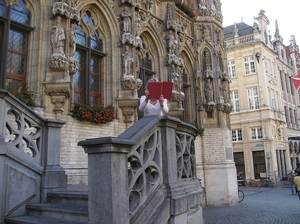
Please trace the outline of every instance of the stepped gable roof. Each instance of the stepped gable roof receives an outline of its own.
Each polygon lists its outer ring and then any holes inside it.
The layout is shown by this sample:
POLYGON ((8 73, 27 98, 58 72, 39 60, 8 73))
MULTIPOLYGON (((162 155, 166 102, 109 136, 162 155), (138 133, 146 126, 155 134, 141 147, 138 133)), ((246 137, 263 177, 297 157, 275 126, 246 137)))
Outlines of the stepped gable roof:
POLYGON ((243 22, 241 22, 225 27, 224 27, 223 31, 225 40, 229 39, 234 38, 235 34, 234 30, 235 28, 235 26, 238 30, 238 33, 239 37, 249 35, 253 33, 253 27, 243 22))

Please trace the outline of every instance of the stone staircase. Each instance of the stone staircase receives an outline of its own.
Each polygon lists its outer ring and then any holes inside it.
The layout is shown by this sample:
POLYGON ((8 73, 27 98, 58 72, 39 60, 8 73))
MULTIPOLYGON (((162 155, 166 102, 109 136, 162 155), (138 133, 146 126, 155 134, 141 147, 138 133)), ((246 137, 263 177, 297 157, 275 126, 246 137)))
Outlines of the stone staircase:
POLYGON ((11 223, 16 224, 79 224, 88 223, 88 191, 63 191, 61 192, 54 192, 48 193, 47 198, 47 203, 29 204, 26 207, 29 215, 20 216, 5 219, 6 223, 11 224, 11 223))

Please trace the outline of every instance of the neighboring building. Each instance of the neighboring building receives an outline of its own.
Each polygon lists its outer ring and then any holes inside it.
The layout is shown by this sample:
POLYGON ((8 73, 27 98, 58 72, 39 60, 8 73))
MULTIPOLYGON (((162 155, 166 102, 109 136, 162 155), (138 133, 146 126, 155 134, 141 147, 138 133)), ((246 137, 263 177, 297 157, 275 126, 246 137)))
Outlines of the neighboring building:
MULTIPOLYGON (((206 205, 229 205, 237 203, 236 171, 234 166, 230 126, 230 113, 231 109, 229 89, 222 22, 221 4, 220 0, 187 1, 147 0, 69 0, 61 1, 51 0, 47 1, 33 0, 0 0, 0 87, 4 88, 8 86, 16 91, 23 87, 27 87, 34 93, 35 111, 45 118, 56 118, 66 122, 62 129, 61 154, 61 164, 66 171, 69 185, 87 185, 87 156, 77 143, 85 139, 119 135, 138 120, 138 108, 139 97, 144 93, 146 81, 154 76, 162 81, 174 81, 173 96, 169 103, 170 110, 169 115, 193 124, 204 129, 204 135, 196 138, 195 145, 197 163, 194 168, 206 189, 206 205), (106 106, 111 105, 115 108, 116 118, 111 122, 98 125, 86 120, 80 121, 71 116, 74 104, 86 102, 106 106)), ((86 114, 79 117, 83 119, 91 115, 86 114)), ((253 86, 250 93, 256 93, 253 86)), ((259 124, 254 129, 259 132, 259 124)), ((284 128, 281 122, 280 127, 284 128)))
POLYGON ((276 20, 276 31, 273 41, 268 31, 269 20, 262 9, 252 27, 242 22, 238 23, 224 28, 225 48, 227 53, 228 69, 229 76, 231 77, 230 89, 230 93, 232 105, 232 111, 230 117, 231 123, 232 137, 234 148, 234 158, 236 165, 237 172, 243 172, 246 180, 255 179, 259 179, 269 177, 274 180, 281 180, 296 164, 299 160, 299 143, 293 143, 293 147, 289 146, 296 138, 300 136, 298 116, 299 96, 290 78, 297 73, 295 65, 300 62, 294 59, 298 56, 299 51, 294 37, 292 37, 291 46, 285 46, 280 35, 278 25, 276 20))

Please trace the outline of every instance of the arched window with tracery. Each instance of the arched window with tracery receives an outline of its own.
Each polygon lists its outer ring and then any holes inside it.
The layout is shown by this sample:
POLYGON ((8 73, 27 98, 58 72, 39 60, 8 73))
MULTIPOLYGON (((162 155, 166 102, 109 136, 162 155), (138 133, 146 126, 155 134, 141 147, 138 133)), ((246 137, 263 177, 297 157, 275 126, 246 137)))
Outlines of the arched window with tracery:
POLYGON ((223 59, 221 52, 219 52, 218 57, 219 55, 218 64, 219 62, 219 67, 221 72, 224 72, 224 68, 223 59))
POLYGON ((182 79, 181 91, 185 94, 185 96, 182 102, 182 107, 183 105, 184 110, 181 117, 181 120, 188 122, 192 122, 190 121, 191 113, 190 115, 189 105, 191 101, 192 97, 190 95, 190 88, 191 86, 188 80, 188 76, 187 71, 186 69, 182 69, 183 73, 178 75, 181 75, 182 79))
MULTIPOLYGON (((141 88, 139 89, 138 94, 139 97, 143 95, 144 95, 145 90, 147 81, 156 73, 152 70, 152 61, 150 57, 148 52, 147 52, 144 57, 140 56, 139 55, 140 65, 139 78, 142 80, 143 84, 141 88)), ((146 49, 146 47, 143 43, 143 48, 146 49)))
POLYGON ((83 25, 76 25, 76 49, 75 58, 77 59, 78 63, 79 70, 74 74, 74 101, 77 102, 95 104, 102 104, 102 84, 101 82, 103 74, 103 59, 106 55, 103 51, 103 42, 98 31, 96 30, 88 36, 83 28, 84 24, 87 27, 95 27, 95 24, 92 18, 90 11, 87 10, 83 16, 83 25))
POLYGON ((8 88, 16 91, 26 87, 27 66, 28 52, 28 44, 30 32, 34 30, 34 28, 30 26, 31 18, 30 12, 26 8, 26 2, 23 0, 19 0, 17 5, 6 5, 4 0, 0 0, 0 68, 0 86, 8 88))
POLYGON ((211 70, 212 67, 211 62, 211 54, 208 48, 205 48, 203 52, 202 64, 203 66, 203 71, 206 71, 211 70))

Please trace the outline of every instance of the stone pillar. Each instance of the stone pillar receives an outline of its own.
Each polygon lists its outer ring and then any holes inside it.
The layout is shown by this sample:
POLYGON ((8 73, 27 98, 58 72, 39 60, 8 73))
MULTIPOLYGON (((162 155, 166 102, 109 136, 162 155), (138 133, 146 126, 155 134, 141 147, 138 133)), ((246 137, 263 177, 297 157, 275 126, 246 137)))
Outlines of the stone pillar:
POLYGON ((132 145, 136 144, 135 141, 117 138, 107 137, 108 138, 89 139, 78 143, 78 145, 82 146, 88 155, 88 194, 89 200, 88 204, 89 210, 89 224, 97 224, 118 223, 129 224, 129 211, 128 178, 128 170, 127 155, 132 145))
POLYGON ((170 150, 172 149, 176 149, 176 142, 174 141, 175 137, 175 131, 178 125, 181 121, 170 117, 167 117, 170 119, 162 119, 162 148, 166 150, 162 150, 163 166, 163 180, 164 184, 171 184, 177 181, 177 167, 176 154, 176 150, 170 150))
POLYGON ((238 203, 237 186, 237 176, 235 164, 233 160, 232 144, 231 139, 230 129, 226 128, 205 128, 205 132, 202 143, 203 152, 202 152, 204 167, 204 171, 203 178, 205 183, 206 195, 205 199, 208 206, 224 206, 233 205, 238 203), (222 187, 220 187, 220 183, 222 183, 222 187))
POLYGON ((54 191, 65 190, 67 185, 67 176, 64 169, 60 165, 60 151, 61 133, 61 129, 65 122, 63 121, 55 120, 51 119, 47 119, 46 121, 43 139, 45 140, 43 146, 42 166, 45 167, 44 174, 42 177, 41 192, 41 198, 42 202, 46 202, 47 196, 47 192, 54 191))

